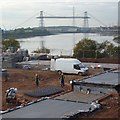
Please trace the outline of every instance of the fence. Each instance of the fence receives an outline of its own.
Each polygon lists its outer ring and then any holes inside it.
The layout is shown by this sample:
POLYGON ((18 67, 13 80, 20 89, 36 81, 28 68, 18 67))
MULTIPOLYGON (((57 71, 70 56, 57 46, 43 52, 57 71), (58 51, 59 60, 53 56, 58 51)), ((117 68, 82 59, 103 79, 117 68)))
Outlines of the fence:
POLYGON ((80 58, 118 58, 118 57, 120 53, 120 51, 116 50, 118 51, 111 51, 113 50, 109 51, 105 51, 93 50, 79 50, 78 53, 76 53, 74 54, 73 50, 69 50, 59 49, 52 49, 51 51, 50 49, 50 53, 51 55, 66 56, 72 56, 80 58))
POLYGON ((61 49, 50 49, 50 51, 49 55, 53 56, 57 56, 55 55, 60 56, 71 56, 72 58, 73 54, 73 50, 69 50, 61 49))
POLYGON ((118 58, 119 54, 119 52, 117 51, 103 51, 101 52, 97 50, 86 50, 82 51, 84 50, 79 50, 79 53, 78 54, 74 54, 74 56, 76 56, 80 58, 118 58))

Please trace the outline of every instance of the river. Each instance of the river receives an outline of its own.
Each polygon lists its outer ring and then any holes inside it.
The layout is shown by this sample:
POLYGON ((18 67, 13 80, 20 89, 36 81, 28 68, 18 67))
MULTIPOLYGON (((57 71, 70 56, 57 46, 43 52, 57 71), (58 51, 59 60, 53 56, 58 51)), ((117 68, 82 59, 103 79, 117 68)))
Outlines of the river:
MULTIPOLYGON (((72 53, 73 46, 77 43, 82 39, 83 39, 85 34, 81 33, 67 33, 63 34, 54 35, 46 36, 42 36, 38 37, 26 38, 18 39, 18 40, 20 43, 21 48, 24 49, 28 49, 29 53, 30 53, 35 50, 41 48, 42 44, 41 46, 42 43, 46 48, 51 49, 51 53, 56 54, 62 54, 60 53, 67 55, 71 55, 72 53), (42 41, 44 42, 41 42, 42 41)), ((89 38, 98 42, 99 43, 101 43, 107 40, 116 45, 118 44, 113 41, 114 36, 102 36, 98 34, 91 34, 91 33, 87 35, 88 37, 89 38)))

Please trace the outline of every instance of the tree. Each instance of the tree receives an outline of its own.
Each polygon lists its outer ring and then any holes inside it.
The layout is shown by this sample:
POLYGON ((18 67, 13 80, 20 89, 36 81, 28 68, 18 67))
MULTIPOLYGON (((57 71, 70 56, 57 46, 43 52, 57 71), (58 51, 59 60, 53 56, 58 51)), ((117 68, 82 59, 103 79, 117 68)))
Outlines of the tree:
POLYGON ((118 43, 120 43, 120 36, 116 37, 115 36, 113 40, 118 43))
POLYGON ((95 41, 90 39, 84 39, 80 41, 78 42, 80 43, 77 43, 75 48, 74 49, 74 55, 73 56, 80 58, 81 57, 85 57, 90 58, 88 57, 92 58, 90 57, 95 57, 95 52, 97 49, 97 45, 99 44, 95 41))
MULTIPOLYGON (((102 43, 101 43, 99 47, 99 51, 102 51, 103 51, 101 55, 99 56, 102 57, 112 57, 116 56, 116 52, 118 51, 115 51, 119 48, 113 45, 115 44, 108 42, 110 41, 106 41, 102 43)), ((100 53, 101 53, 102 52, 100 52, 100 53)))
POLYGON ((13 38, 9 38, 11 39, 7 39, 2 41, 3 51, 8 50, 6 49, 13 48, 14 50, 18 50, 16 49, 20 48, 20 43, 16 40, 13 38))
POLYGON ((92 40, 88 39, 84 39, 82 40, 78 42, 80 43, 77 43, 75 48, 74 49, 74 57, 81 58, 83 57, 88 58, 103 58, 108 57, 106 58, 110 57, 115 58, 113 57, 118 57, 120 53, 120 47, 118 46, 114 46, 114 44, 113 44, 108 41, 106 41, 102 43, 98 43, 92 40))
POLYGON ((115 57, 119 58, 120 54, 120 46, 115 46, 113 49, 114 52, 113 57, 115 57))

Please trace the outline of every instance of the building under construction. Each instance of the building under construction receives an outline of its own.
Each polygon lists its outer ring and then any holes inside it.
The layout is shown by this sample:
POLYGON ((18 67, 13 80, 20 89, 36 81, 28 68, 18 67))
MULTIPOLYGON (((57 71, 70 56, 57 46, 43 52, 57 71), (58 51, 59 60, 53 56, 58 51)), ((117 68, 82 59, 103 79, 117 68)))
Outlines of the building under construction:
POLYGON ((118 71, 116 72, 107 72, 103 73, 93 76, 83 79, 79 81, 75 81, 75 79, 72 83, 73 91, 60 95, 59 95, 55 97, 49 98, 44 97, 36 101, 31 102, 24 106, 18 106, 17 108, 11 109, 5 111, 1 111, 1 112, 3 119, 8 118, 16 118, 16 119, 20 118, 24 119, 25 118, 63 118, 71 118, 77 115, 88 114, 92 113, 98 109, 100 109, 100 105, 101 106, 98 101, 108 96, 113 92, 116 92, 116 87, 120 86, 119 85, 118 76, 119 76, 119 72, 118 71))
POLYGON ((74 82, 74 90, 77 91, 89 93, 88 92, 91 94, 97 94, 102 93, 107 94, 111 92, 116 90, 117 86, 118 87, 120 83, 119 84, 119 79, 118 79, 120 75, 120 72, 105 72, 107 73, 102 73, 95 76, 93 76, 83 79, 82 81, 74 82))
POLYGON ((2 53, 2 68, 15 68, 16 67, 16 63, 18 62, 22 62, 24 59, 25 58, 29 56, 28 54, 28 50, 23 50, 25 49, 21 50, 23 49, 20 50, 15 52, 9 51, 11 52, 6 52, 2 53))
POLYGON ((118 92, 120 91, 119 88, 120 84, 119 81, 119 77, 120 73, 118 72, 104 72, 106 73, 102 73, 97 75, 82 79, 83 80, 77 81, 72 81, 72 85, 73 91, 63 95, 57 97, 56 99, 62 100, 77 101, 77 102, 90 103, 98 101, 110 95, 111 93, 118 92))

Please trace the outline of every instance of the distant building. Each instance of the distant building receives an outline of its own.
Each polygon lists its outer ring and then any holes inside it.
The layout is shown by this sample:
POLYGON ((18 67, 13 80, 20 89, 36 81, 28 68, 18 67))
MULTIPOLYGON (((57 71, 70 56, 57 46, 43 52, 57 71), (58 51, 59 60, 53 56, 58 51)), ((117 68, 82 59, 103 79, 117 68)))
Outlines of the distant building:
POLYGON ((23 62, 21 61, 25 60, 25 57, 26 59, 29 55, 28 54, 28 50, 19 49, 18 51, 14 53, 10 52, 6 52, 2 54, 2 68, 15 68, 16 67, 16 63, 19 62, 23 62))
POLYGON ((55 26, 57 27, 53 26, 55 27, 45 27, 46 30, 52 33, 68 33, 77 32, 78 27, 70 26, 55 26))
POLYGON ((58 33, 62 32, 62 28, 56 27, 46 27, 45 29, 51 33, 58 33))

